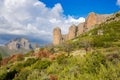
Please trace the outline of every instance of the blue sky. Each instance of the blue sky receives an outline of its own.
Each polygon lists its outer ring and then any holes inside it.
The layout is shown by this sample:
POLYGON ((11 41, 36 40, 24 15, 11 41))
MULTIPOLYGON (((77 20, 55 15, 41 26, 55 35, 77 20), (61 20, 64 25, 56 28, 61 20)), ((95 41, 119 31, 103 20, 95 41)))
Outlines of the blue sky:
POLYGON ((101 14, 109 14, 117 11, 120 10, 120 6, 119 8, 117 4, 116 6, 116 2, 118 1, 114 0, 40 0, 43 1, 46 5, 48 7, 52 7, 55 5, 53 4, 60 3, 61 4, 64 10, 64 14, 67 15, 72 15, 77 17, 82 16, 86 17, 87 16, 89 12, 95 12, 101 14))
POLYGON ((89 12, 94 12, 100 14, 108 14, 119 11, 117 10, 120 10, 120 0, 75 0, 77 1, 73 0, 0 0, 0 45, 2 45, 6 43, 10 40, 16 38, 24 37, 29 39, 31 42, 35 42, 40 44, 41 45, 45 44, 52 43, 53 38, 52 33, 54 28, 56 27, 60 27, 62 31, 63 34, 65 34, 68 32, 68 28, 73 24, 77 25, 85 21, 85 19, 89 12))

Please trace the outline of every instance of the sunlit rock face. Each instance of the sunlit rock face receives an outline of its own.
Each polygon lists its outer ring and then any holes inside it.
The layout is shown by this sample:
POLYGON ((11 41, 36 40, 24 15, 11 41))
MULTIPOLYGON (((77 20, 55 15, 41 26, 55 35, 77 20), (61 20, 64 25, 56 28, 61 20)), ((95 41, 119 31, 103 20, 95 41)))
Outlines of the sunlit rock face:
MULTIPOLYGON (((62 35, 60 27, 59 29, 58 27, 53 30, 53 43, 54 45, 58 45, 65 41, 73 39, 81 34, 90 30, 94 28, 96 26, 94 25, 100 24, 106 21, 108 18, 109 16, 110 18, 111 14, 97 14, 93 12, 89 13, 85 21, 86 22, 80 23, 76 26, 75 24, 74 26, 74 24, 69 27, 69 29, 68 34, 66 34, 62 35)), ((102 32, 99 32, 100 35, 102 35, 102 32)))
POLYGON ((97 14, 93 12, 89 13, 89 14, 86 19, 85 22, 84 27, 84 31, 87 31, 93 28, 95 28, 93 27, 97 24, 101 24, 101 23, 106 21, 107 19, 107 17, 111 16, 107 14, 97 14))
POLYGON ((62 43, 62 38, 61 29, 57 27, 57 29, 56 27, 53 31, 53 43, 54 45, 58 45, 58 44, 62 43))

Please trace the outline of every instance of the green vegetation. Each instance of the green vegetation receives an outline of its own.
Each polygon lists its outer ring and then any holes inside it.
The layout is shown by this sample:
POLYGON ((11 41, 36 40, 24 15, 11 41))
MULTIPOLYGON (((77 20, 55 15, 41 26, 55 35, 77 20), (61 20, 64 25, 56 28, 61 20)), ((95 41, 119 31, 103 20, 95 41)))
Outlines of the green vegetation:
POLYGON ((33 65, 32 64, 32 68, 35 69, 41 69, 39 70, 43 69, 45 69, 52 63, 50 61, 46 60, 43 61, 39 60, 33 65))
POLYGON ((0 52, 0 62, 2 60, 2 56, 0 52))
POLYGON ((76 39, 70 41, 70 44, 71 42, 73 48, 75 49, 73 50, 79 50, 77 49, 84 48, 86 51, 90 48, 103 48, 114 47, 118 46, 116 47, 120 47, 120 21, 115 21, 108 23, 104 23, 100 25, 97 25, 95 29, 94 27, 94 29, 89 31, 90 32, 86 32, 86 33, 81 35, 77 38, 74 38, 76 39))
POLYGON ((114 16, 119 17, 120 15, 120 13, 118 13, 114 16))
MULTIPOLYGON (((4 67, 4 66, 0 68, 0 80, 8 79, 8 76, 7 75, 11 73, 14 77, 13 76, 13 80, 46 80, 50 80, 50 75, 54 75, 53 76, 52 78, 56 77, 59 80, 101 80, 99 79, 106 80, 119 80, 120 78, 119 74, 120 72, 120 53, 108 55, 105 55, 99 52, 92 52, 94 53, 90 53, 81 58, 80 56, 72 57, 73 56, 68 56, 66 57, 63 55, 56 60, 51 63, 50 61, 46 60, 38 60, 30 66, 24 67, 22 66, 26 63, 19 63, 19 66, 15 66, 16 64, 11 66, 10 69, 8 67, 4 67), (14 69, 13 67, 14 65, 14 69)), ((9 78, 10 80, 11 78, 11 77, 9 78)))
MULTIPOLYGON (((72 40, 67 41, 63 44, 55 47, 49 47, 48 49, 44 48, 41 48, 39 52, 38 50, 38 54, 33 51, 28 52, 24 57, 24 59, 17 60, 14 62, 9 63, 6 65, 2 65, 0 68, 0 80, 120 80, 120 21, 111 21, 113 22, 108 22, 100 24, 101 25, 96 25, 95 28, 87 32, 72 40), (83 50, 85 54, 82 57, 81 55, 82 52, 78 52, 81 50, 83 50), (76 52, 81 54, 79 55, 77 55, 75 56, 71 54, 76 52), (32 56, 35 55, 37 56, 32 56)), ((116 14, 115 17, 116 17, 120 16, 119 14, 116 14)), ((1 57, 0 59, 1 61, 1 57)))

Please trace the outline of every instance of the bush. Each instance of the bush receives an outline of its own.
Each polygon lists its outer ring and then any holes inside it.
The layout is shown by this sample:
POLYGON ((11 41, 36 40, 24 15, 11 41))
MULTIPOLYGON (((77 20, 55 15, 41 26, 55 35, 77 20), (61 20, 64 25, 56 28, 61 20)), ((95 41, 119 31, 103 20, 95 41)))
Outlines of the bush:
POLYGON ((6 67, 2 67, 4 68, 0 68, 0 80, 5 80, 5 79, 7 75, 7 71, 6 67))
POLYGON ((32 58, 27 59, 24 63, 25 68, 26 66, 30 66, 35 63, 38 59, 32 58))
POLYGON ((43 60, 42 62, 42 60, 38 60, 35 64, 32 65, 32 68, 37 69, 46 69, 49 65, 50 67, 51 62, 47 60, 43 60))
POLYGON ((18 75, 16 75, 16 77, 12 80, 27 80, 28 75, 31 73, 31 69, 29 68, 24 68, 26 69, 22 69, 18 75))
POLYGON ((112 53, 107 55, 106 56, 107 60, 113 63, 114 64, 118 64, 120 61, 120 54, 118 53, 112 53))
POLYGON ((9 70, 11 71, 15 71, 20 72, 22 68, 23 70, 24 66, 23 63, 18 63, 16 62, 15 64, 11 66, 9 70))
POLYGON ((82 69, 88 73, 95 74, 97 74, 99 72, 100 68, 100 66, 101 64, 106 65, 106 61, 105 56, 104 56, 100 53, 94 53, 90 54, 90 53, 86 55, 86 58, 84 66, 87 66, 82 69))
POLYGON ((114 16, 119 17, 120 15, 120 13, 118 13, 114 16))
POLYGON ((24 55, 26 56, 29 56, 33 54, 34 52, 34 50, 32 50, 28 52, 24 55))
POLYGON ((56 60, 58 64, 65 64, 66 63, 66 59, 67 57, 63 54, 59 56, 58 56, 56 60))
POLYGON ((31 74, 29 74, 29 77, 28 75, 27 80, 49 80, 49 78, 48 74, 43 71, 37 69, 33 69, 35 70, 32 70, 31 74))

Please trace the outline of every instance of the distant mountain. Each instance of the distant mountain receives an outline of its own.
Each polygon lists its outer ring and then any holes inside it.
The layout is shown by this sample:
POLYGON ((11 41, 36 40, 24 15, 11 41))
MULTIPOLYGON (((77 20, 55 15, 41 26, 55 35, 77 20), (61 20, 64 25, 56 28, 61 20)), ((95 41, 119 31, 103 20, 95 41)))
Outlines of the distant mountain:
POLYGON ((3 57, 5 57, 13 54, 22 53, 24 54, 25 53, 38 47, 38 44, 34 44, 30 43, 28 39, 22 38, 18 38, 11 40, 6 44, 4 45, 6 46, 0 46, 0 55, 1 53, 3 57))
POLYGON ((14 50, 23 49, 30 50, 28 49, 33 49, 31 44, 27 39, 23 38, 18 38, 14 39, 8 42, 5 46, 9 48, 7 49, 14 50))

